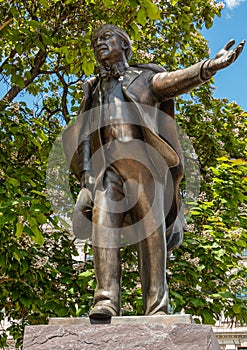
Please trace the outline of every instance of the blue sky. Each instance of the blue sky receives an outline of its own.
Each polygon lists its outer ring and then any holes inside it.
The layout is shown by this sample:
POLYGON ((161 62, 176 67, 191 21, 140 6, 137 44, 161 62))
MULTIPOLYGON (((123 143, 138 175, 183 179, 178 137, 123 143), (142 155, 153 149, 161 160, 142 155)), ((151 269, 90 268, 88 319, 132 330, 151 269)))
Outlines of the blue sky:
MULTIPOLYGON (((247 0, 229 0, 224 1, 225 7, 222 12, 222 16, 214 21, 213 27, 208 30, 203 30, 203 34, 209 42, 211 54, 210 53, 211 59, 232 37, 238 43, 242 40, 247 38, 247 0)), ((219 72, 215 76, 215 85, 216 89, 213 97, 222 98, 226 98, 230 101, 236 101, 247 112, 247 42, 243 51, 236 62, 235 62, 229 67, 219 72)))

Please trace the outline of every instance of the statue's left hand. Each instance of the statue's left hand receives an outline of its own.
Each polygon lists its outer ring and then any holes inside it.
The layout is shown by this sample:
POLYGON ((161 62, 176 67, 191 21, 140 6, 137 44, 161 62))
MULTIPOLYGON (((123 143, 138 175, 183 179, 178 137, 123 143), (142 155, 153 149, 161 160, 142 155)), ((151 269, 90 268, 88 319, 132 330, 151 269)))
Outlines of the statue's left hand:
POLYGON ((209 76, 209 77, 213 75, 219 70, 229 66, 230 65, 236 60, 242 51, 245 44, 245 40, 241 41, 239 45, 238 45, 234 48, 230 50, 231 47, 235 44, 235 40, 231 39, 217 54, 214 59, 207 61, 203 68, 203 76, 209 76))

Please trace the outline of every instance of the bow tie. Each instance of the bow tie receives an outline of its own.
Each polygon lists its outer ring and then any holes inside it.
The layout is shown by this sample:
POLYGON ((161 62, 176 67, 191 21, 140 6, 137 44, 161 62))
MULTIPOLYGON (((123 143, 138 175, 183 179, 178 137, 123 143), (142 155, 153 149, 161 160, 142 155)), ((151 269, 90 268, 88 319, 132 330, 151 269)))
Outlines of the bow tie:
POLYGON ((125 72, 128 67, 129 67, 127 63, 123 62, 118 62, 120 63, 113 64, 113 65, 108 67, 100 66, 98 68, 100 77, 102 78, 111 77, 119 78, 120 76, 124 75, 125 72))

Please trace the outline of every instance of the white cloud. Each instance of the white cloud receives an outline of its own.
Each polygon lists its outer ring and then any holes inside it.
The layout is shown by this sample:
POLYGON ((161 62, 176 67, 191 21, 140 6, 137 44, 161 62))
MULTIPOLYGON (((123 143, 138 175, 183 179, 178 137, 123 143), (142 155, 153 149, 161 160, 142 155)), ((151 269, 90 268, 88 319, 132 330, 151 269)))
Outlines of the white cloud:
POLYGON ((238 6, 243 2, 246 0, 225 0, 226 6, 227 8, 232 9, 238 6))

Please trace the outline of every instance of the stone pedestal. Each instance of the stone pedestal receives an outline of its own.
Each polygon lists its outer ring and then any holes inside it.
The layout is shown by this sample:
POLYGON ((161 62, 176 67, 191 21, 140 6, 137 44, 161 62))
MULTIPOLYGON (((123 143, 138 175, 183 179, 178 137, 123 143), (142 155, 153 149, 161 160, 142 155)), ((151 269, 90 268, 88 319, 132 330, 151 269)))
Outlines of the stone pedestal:
POLYGON ((111 324, 90 324, 89 320, 85 318, 75 319, 51 319, 49 325, 32 326, 26 327, 24 338, 23 350, 88 350, 121 350, 130 349, 141 350, 145 349, 150 350, 221 350, 210 326, 199 325, 191 324, 188 318, 181 316, 182 323, 171 324, 171 316, 143 316, 141 317, 117 317, 113 319, 111 324), (168 323, 165 325, 166 319, 167 317, 168 323))
POLYGON ((108 319, 100 320, 89 319, 88 317, 68 318, 49 318, 49 325, 55 325, 59 326, 64 325, 79 325, 102 324, 110 324, 115 325, 122 324, 148 324, 152 323, 165 324, 191 324, 194 322, 190 314, 176 314, 172 315, 164 315, 142 316, 123 316, 113 317, 108 319))

